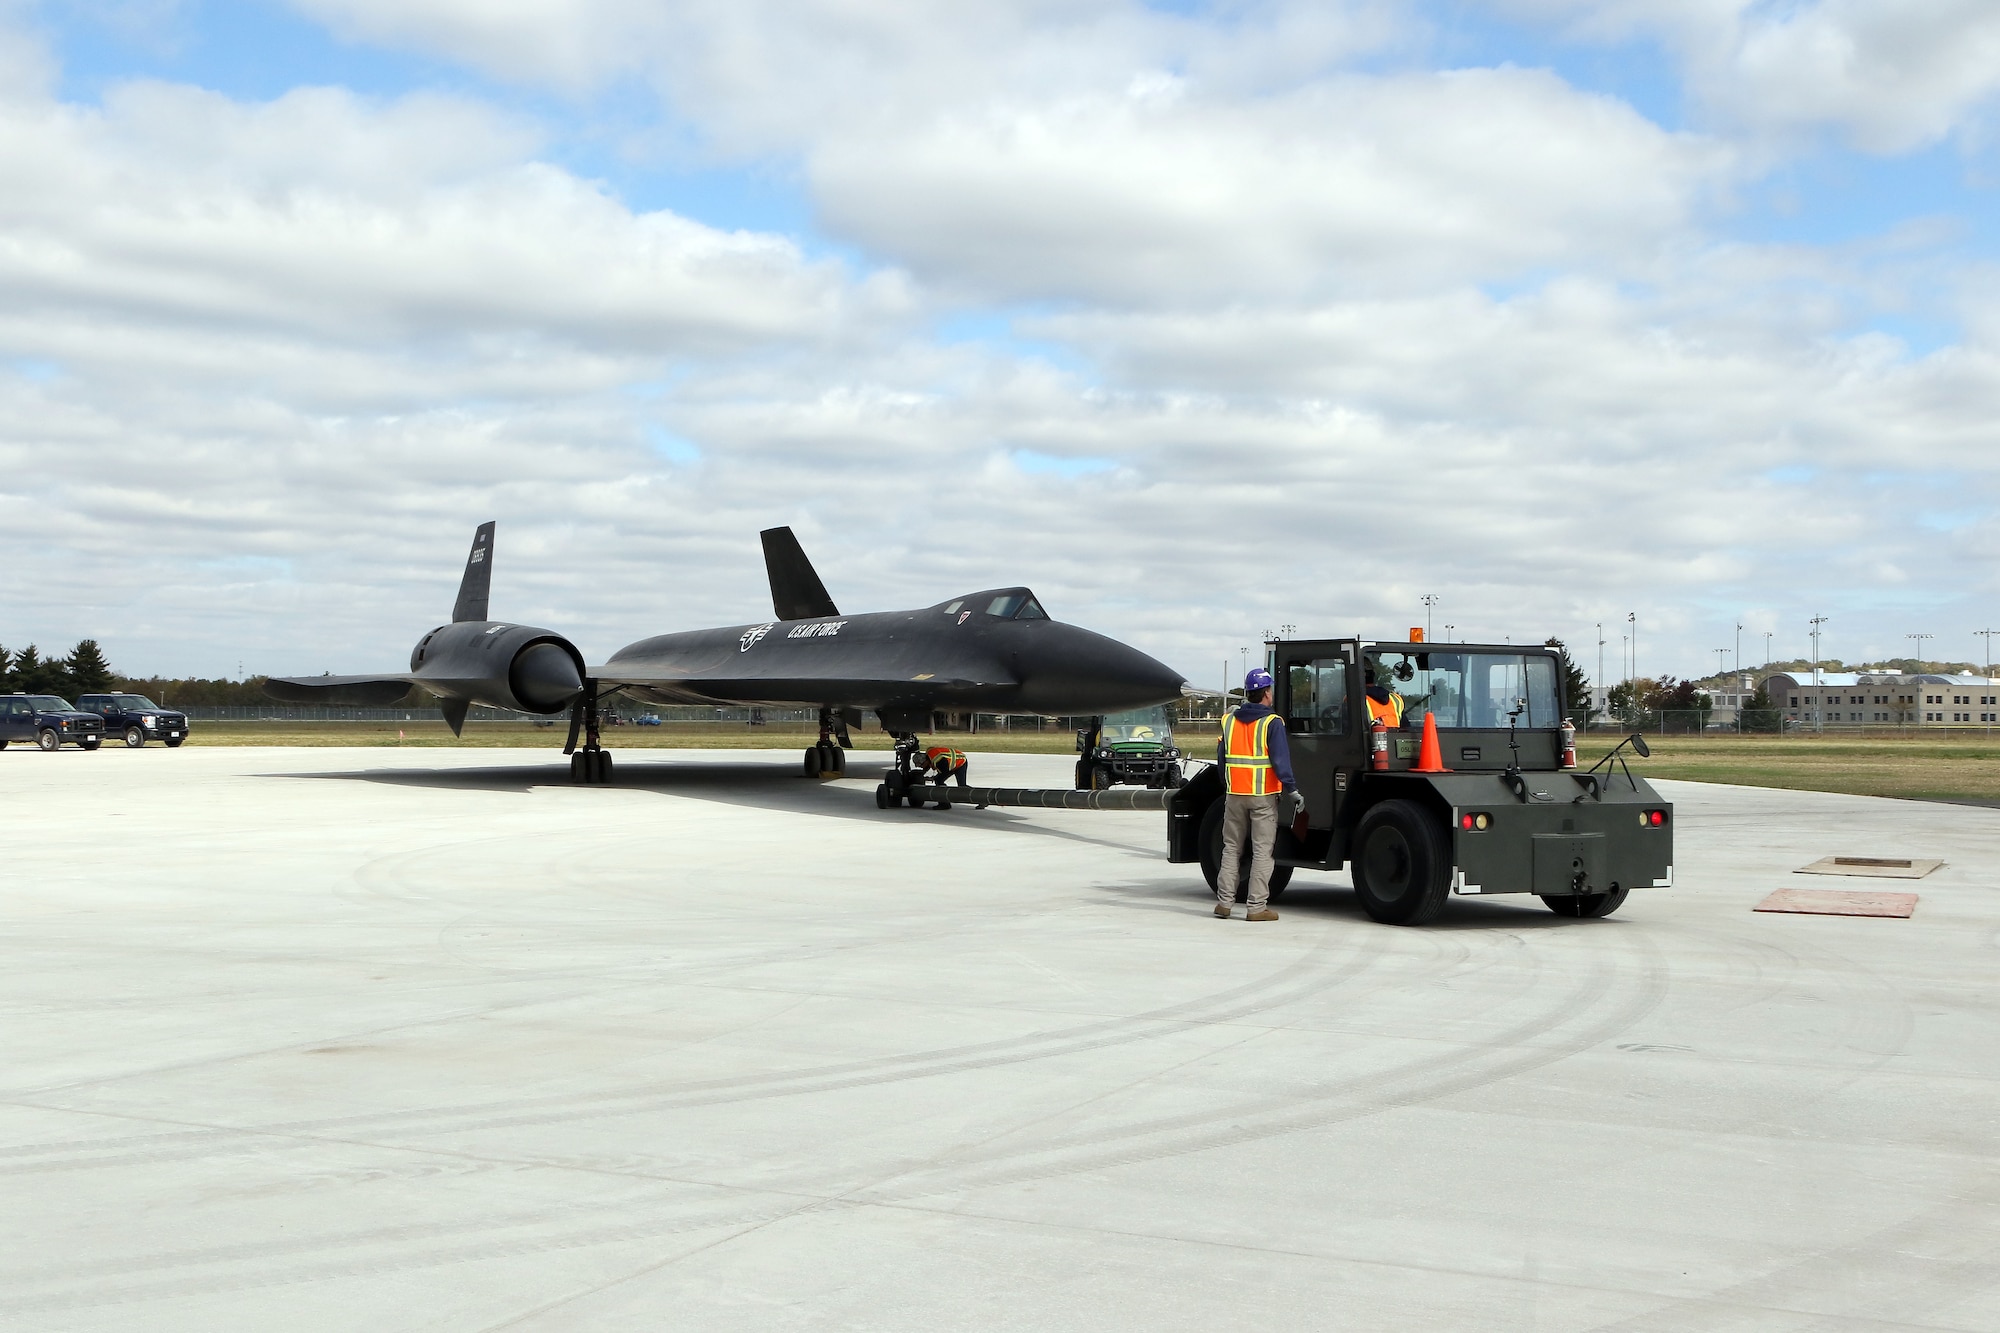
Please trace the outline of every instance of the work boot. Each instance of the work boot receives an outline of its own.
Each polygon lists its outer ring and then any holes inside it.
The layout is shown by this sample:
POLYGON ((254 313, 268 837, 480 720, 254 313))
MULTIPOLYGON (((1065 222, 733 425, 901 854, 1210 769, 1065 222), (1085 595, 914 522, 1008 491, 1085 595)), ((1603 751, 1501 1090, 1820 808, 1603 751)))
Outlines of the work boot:
POLYGON ((1253 922, 1274 921, 1279 919, 1279 914, 1267 906, 1247 913, 1245 920, 1253 922))
POLYGON ((1224 903, 1216 902, 1214 909, 1214 915, 1219 918, 1228 919, 1232 913, 1232 909, 1230 905, 1224 903))

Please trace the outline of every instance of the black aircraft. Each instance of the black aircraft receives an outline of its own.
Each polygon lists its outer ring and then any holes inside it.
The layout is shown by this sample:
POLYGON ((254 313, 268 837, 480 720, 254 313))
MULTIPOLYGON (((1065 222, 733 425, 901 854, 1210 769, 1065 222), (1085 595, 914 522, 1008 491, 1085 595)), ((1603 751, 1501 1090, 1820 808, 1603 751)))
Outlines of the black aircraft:
POLYGON ((628 645, 600 666, 588 667, 576 646, 556 631, 488 619, 495 523, 477 529, 451 622, 419 640, 406 673, 269 679, 264 689, 277 700, 311 704, 387 706, 416 686, 433 695, 456 734, 473 703, 550 716, 569 711, 573 777, 584 782, 608 781, 612 763, 599 742, 600 705, 618 694, 653 703, 818 708, 821 740, 805 752, 806 775, 844 772, 850 730, 871 710, 897 742, 896 766, 907 773, 917 748, 916 733, 930 730, 937 712, 1096 716, 1178 699, 1184 682, 1172 668, 1114 639, 1052 620, 1025 587, 991 588, 917 610, 841 615, 788 526, 761 533, 775 617, 762 623, 660 635, 628 645))

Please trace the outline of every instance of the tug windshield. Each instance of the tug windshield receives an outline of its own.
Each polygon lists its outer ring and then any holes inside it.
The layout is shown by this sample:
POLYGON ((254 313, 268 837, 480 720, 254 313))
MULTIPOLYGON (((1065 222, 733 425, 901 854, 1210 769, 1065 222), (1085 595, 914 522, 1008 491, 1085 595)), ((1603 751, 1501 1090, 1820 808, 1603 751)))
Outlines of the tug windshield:
POLYGON ((1124 743, 1168 744, 1172 737, 1170 714, 1164 705, 1105 716, 1101 731, 1101 743, 1108 745, 1124 743))
POLYGON ((1520 728, 1548 728, 1560 725, 1554 659, 1548 655, 1413 649, 1406 651, 1372 651, 1367 655, 1377 683, 1402 697, 1404 726, 1420 728, 1425 711, 1434 713, 1439 728, 1508 728, 1511 715, 1520 728))

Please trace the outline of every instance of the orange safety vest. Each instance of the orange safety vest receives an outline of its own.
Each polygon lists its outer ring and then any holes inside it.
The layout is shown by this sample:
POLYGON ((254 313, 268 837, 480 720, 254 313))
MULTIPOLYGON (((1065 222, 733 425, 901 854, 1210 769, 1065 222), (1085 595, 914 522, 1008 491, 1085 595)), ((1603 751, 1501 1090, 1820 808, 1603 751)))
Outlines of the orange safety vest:
POLYGON ((1224 763, 1227 780, 1226 788, 1229 794, 1259 796, 1278 792, 1281 788, 1280 780, 1268 757, 1268 732, 1277 715, 1269 714, 1253 722, 1244 722, 1232 712, 1226 720, 1224 730, 1224 763))
POLYGON ((1371 697, 1367 697, 1367 703, 1371 724, 1379 718, 1389 728, 1398 728, 1402 725, 1403 702, 1400 696, 1391 691, 1388 703, 1379 703, 1371 697))
POLYGON ((967 761, 965 753, 951 747, 932 747, 926 751, 926 758, 934 767, 941 758, 947 759, 954 767, 962 765, 967 761))

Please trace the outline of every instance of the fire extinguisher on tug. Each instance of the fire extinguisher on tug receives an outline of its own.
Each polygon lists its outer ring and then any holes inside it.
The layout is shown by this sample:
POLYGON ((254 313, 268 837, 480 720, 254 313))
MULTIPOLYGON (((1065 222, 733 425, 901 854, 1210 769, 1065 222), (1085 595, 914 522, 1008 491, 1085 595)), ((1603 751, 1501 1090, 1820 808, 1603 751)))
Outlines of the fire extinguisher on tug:
POLYGON ((1370 740, 1371 768, 1377 771, 1386 771, 1389 767, 1388 740, 1388 730, 1383 719, 1378 716, 1373 721, 1370 740))
POLYGON ((1571 719, 1565 718, 1561 726, 1562 757, 1561 764, 1562 769, 1574 769, 1577 765, 1575 742, 1576 728, 1571 719))

